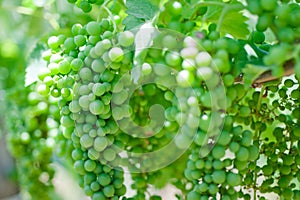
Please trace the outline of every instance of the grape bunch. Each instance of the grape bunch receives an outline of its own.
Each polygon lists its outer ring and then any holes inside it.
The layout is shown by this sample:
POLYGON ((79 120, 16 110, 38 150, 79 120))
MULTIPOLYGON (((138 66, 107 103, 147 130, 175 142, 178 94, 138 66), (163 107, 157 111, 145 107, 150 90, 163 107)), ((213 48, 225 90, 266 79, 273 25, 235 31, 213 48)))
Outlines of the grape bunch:
POLYGON ((34 199, 53 199, 57 197, 54 191, 52 180, 54 176, 54 169, 52 165, 53 159, 52 155, 56 146, 55 141, 60 133, 58 119, 59 121, 59 111, 56 105, 57 102, 53 99, 45 97, 38 93, 39 86, 33 85, 26 89, 25 98, 23 100, 23 104, 27 102, 26 107, 18 108, 11 106, 11 112, 8 116, 11 118, 10 122, 7 126, 9 129, 7 137, 8 147, 11 153, 16 160, 17 177, 23 197, 23 198, 34 199))
MULTIPOLYGON (((79 176, 79 183, 86 195, 96 199, 160 199, 162 198, 149 192, 151 187, 161 188, 171 183, 182 192, 176 197, 189 200, 208 199, 267 199, 266 194, 271 193, 282 199, 299 199, 299 130, 299 33, 299 3, 294 1, 255 0, 242 3, 217 1, 200 3, 188 14, 181 16, 185 9, 192 5, 192 1, 170 1, 164 4, 164 8, 156 19, 156 32, 152 36, 150 44, 144 49, 135 49, 135 31, 124 31, 122 26, 117 27, 112 19, 103 19, 99 21, 91 21, 85 25, 73 24, 70 36, 62 35, 51 36, 48 40, 49 50, 42 55, 49 64, 40 75, 41 83, 38 88, 39 94, 50 95, 57 99, 60 112, 60 122, 62 126, 61 153, 66 152, 79 176), (258 16, 255 29, 243 39, 225 33, 220 24, 225 17, 217 23, 209 21, 212 10, 219 6, 223 6, 231 12, 240 7, 258 16), (128 170, 134 183, 130 187, 137 192, 133 197, 124 197, 128 189, 124 182, 124 174, 128 170), (295 65, 295 75, 283 80, 280 79, 292 65, 295 65), (267 43, 267 29, 272 31, 276 39, 275 43, 267 43)), ((93 4, 99 1, 81 1, 76 3, 84 6, 84 11, 88 12, 93 4)), ((137 21, 141 15, 135 15, 137 21)))
MULTIPOLYGON (((126 48, 130 47, 133 43, 133 36, 131 32, 120 33, 117 41, 113 36, 113 26, 111 21, 105 19, 100 22, 92 21, 85 25, 75 24, 72 28, 72 37, 66 37, 62 35, 49 37, 48 44, 52 51, 45 52, 45 59, 49 62, 47 70, 41 74, 44 74, 42 80, 52 96, 60 99, 58 104, 60 109, 61 116, 60 121, 63 128, 63 134, 66 139, 71 141, 73 150, 71 152, 71 156, 75 170, 80 176, 80 186, 83 187, 85 194, 92 197, 92 199, 102 199, 109 198, 116 199, 125 194, 126 189, 123 183, 123 170, 120 168, 113 168, 110 166, 118 166, 119 159, 116 137, 119 130, 117 125, 113 119, 110 104, 111 101, 115 101, 112 96, 112 90, 123 71, 130 67, 130 61, 131 57, 130 53, 126 54, 126 48), (118 41, 118 46, 114 45, 118 41), (47 84, 50 80, 51 84, 47 84)), ((116 101, 120 101, 122 97, 118 97, 116 101)))

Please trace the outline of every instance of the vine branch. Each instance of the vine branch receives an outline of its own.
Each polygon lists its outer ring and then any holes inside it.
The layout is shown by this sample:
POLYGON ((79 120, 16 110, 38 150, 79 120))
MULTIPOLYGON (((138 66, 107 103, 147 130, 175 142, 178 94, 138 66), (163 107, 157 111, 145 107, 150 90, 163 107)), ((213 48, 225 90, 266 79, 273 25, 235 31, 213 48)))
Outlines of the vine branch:
MULTIPOLYGON (((252 87, 263 87, 261 86, 265 83, 279 79, 281 77, 276 77, 272 75, 272 71, 270 70, 268 70, 260 75, 257 79, 255 79, 252 85, 254 86, 252 87)), ((289 76, 295 73, 294 66, 295 65, 294 60, 290 60, 286 62, 283 67, 284 68, 284 72, 283 76, 289 76)), ((235 83, 243 83, 243 76, 241 75, 235 79, 235 83)))

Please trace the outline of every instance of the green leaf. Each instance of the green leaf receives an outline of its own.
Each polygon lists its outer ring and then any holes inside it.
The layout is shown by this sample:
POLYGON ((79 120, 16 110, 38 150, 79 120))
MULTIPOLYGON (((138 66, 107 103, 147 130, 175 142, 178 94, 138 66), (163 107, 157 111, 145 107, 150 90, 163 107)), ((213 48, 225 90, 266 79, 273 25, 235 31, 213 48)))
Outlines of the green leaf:
POLYGON ((29 61, 25 71, 25 87, 26 87, 38 81, 38 74, 42 68, 43 68, 47 67, 47 63, 42 58, 42 53, 45 49, 45 47, 43 44, 39 43, 37 43, 35 47, 29 56, 29 61))
POLYGON ((126 3, 127 8, 128 8, 126 12, 129 15, 133 16, 137 18, 148 20, 151 20, 155 15, 158 11, 158 7, 153 5, 150 0, 127 0, 126 3))
POLYGON ((271 69, 270 67, 263 66, 259 66, 251 64, 247 64, 245 68, 242 69, 242 71, 244 74, 243 78, 245 87, 247 87, 251 86, 254 81, 262 74, 267 71, 271 69))
POLYGON ((182 15, 182 17, 186 19, 190 19, 193 15, 195 11, 196 7, 194 6, 193 8, 191 5, 187 4, 183 6, 182 15))
POLYGON ((25 87, 26 87, 38 81, 38 73, 40 72, 41 68, 45 68, 47 64, 43 59, 33 59, 29 64, 26 69, 25 73, 25 87))
POLYGON ((206 22, 210 22, 218 24, 220 32, 226 34, 230 34, 236 38, 241 39, 247 39, 247 35, 249 34, 248 26, 246 22, 249 19, 241 13, 243 12, 241 12, 243 8, 242 4, 238 3, 228 3, 230 4, 225 4, 225 6, 208 6, 208 10, 206 14, 204 15, 204 19, 206 22), (218 20, 222 20, 220 24, 217 23, 220 21, 218 20))
POLYGON ((146 22, 142 19, 129 15, 123 20, 124 21, 122 22, 125 26, 125 30, 128 30, 140 27, 141 25, 145 23, 146 22))

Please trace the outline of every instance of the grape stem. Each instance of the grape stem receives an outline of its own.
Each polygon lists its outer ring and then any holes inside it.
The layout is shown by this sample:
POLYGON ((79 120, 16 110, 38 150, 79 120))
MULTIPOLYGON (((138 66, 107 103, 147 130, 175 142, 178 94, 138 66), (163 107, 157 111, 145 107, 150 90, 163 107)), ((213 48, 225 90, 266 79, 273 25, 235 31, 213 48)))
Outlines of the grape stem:
POLYGON ((114 36, 115 35, 117 28, 116 21, 115 23, 114 17, 111 11, 105 6, 102 8, 107 12, 111 19, 113 24, 114 30, 113 31, 114 36))

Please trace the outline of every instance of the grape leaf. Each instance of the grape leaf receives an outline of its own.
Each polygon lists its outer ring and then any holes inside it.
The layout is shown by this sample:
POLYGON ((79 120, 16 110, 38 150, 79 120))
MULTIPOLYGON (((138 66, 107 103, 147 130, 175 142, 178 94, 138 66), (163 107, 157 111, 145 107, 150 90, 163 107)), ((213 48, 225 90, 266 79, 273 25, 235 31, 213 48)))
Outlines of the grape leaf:
POLYGON ((26 68, 25 81, 25 87, 26 87, 38 81, 38 75, 42 68, 46 67, 46 61, 45 61, 42 59, 32 59, 29 64, 26 68))
POLYGON ((221 6, 208 6, 208 10, 206 14, 204 16, 204 20, 208 22, 216 23, 218 24, 220 18, 222 17, 222 22, 220 25, 219 29, 221 33, 227 33, 239 39, 247 39, 247 35, 249 34, 248 26, 246 22, 249 19, 241 13, 243 12, 241 12, 243 8, 240 3, 231 3, 226 5, 225 7, 221 6), (222 13, 224 9, 228 9, 228 10, 223 17, 222 13))
POLYGON ((38 81, 38 74, 42 68, 46 67, 47 62, 43 60, 42 57, 42 53, 45 49, 45 46, 39 43, 37 43, 35 47, 29 56, 29 61, 25 71, 25 87, 26 87, 38 81))
POLYGON ((263 73, 271 69, 270 67, 263 66, 259 66, 251 64, 247 64, 245 68, 242 69, 242 71, 244 74, 243 79, 245 87, 247 87, 251 86, 254 81, 263 73))
POLYGON ((123 20, 122 24, 123 23, 125 26, 125 30, 129 30, 134 29, 139 27, 146 22, 142 19, 129 15, 123 20))
POLYGON ((196 6, 193 6, 189 4, 187 4, 183 6, 182 13, 182 17, 186 19, 190 19, 194 13, 196 8, 196 6))
POLYGON ((155 15, 158 11, 158 7, 154 5, 148 0, 142 0, 144 1, 136 0, 127 0, 126 2, 126 6, 127 8, 126 12, 128 15, 123 21, 124 26, 125 24, 125 30, 129 30, 134 28, 138 28, 139 27, 147 21, 151 20, 155 15))
POLYGON ((144 1, 138 0, 127 0, 126 3, 127 10, 126 13, 137 18, 148 20, 150 20, 154 17, 158 10, 158 7, 154 6, 149 0, 142 0, 144 1))

